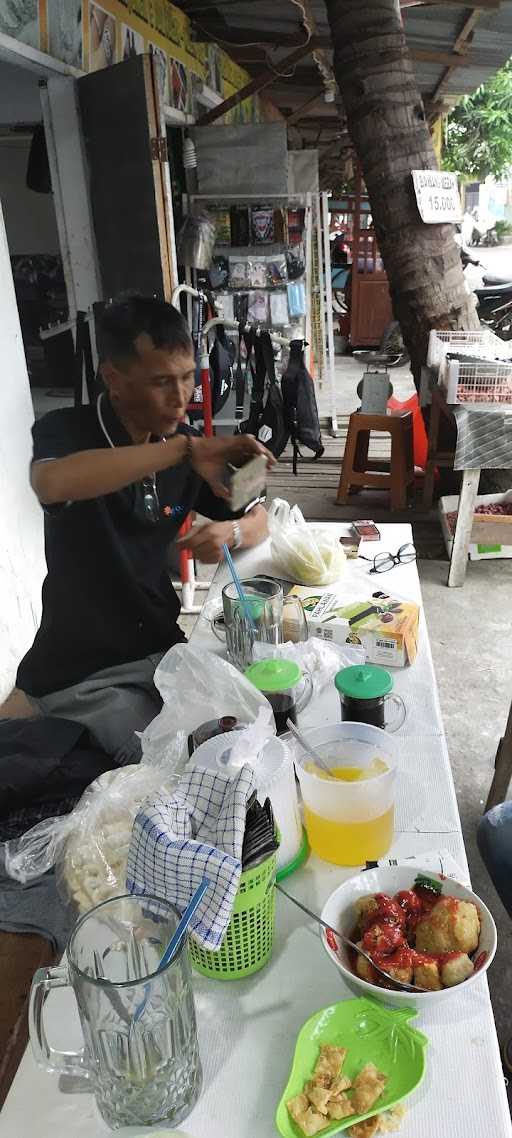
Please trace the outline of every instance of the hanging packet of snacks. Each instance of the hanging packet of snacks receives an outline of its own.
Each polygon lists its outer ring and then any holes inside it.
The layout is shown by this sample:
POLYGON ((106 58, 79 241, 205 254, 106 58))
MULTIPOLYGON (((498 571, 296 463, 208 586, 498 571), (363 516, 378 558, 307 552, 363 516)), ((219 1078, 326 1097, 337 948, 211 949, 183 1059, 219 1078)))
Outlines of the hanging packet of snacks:
POLYGON ((286 291, 277 290, 270 293, 270 317, 272 326, 283 326, 287 325, 289 320, 288 309, 287 295, 286 291))
POLYGON ((216 307, 218 311, 218 315, 224 318, 226 322, 233 323, 235 319, 234 310, 234 296, 230 293, 222 293, 218 292, 216 296, 215 301, 216 307))
POLYGON ((211 217, 215 227, 215 240, 216 244, 231 244, 231 229, 230 214, 229 210, 221 209, 216 210, 211 210, 211 217))
POLYGON ((233 299, 234 314, 234 318, 236 322, 244 324, 248 321, 248 313, 249 295, 247 292, 243 293, 242 292, 236 294, 233 299))
POLYGON ((268 259, 262 256, 258 257, 252 256, 249 260, 249 282, 251 287, 260 289, 265 287, 269 284, 268 265, 268 259))
POLYGON ((223 256, 217 255, 212 258, 212 262, 208 272, 209 282, 211 289, 215 290, 219 288, 227 287, 229 279, 229 263, 227 258, 223 256))
POLYGON ((249 261, 247 257, 235 256, 230 256, 229 260, 230 278, 230 286, 234 288, 244 288, 248 287, 250 283, 249 276, 249 261))
POLYGON ((230 211, 231 233, 231 242, 232 246, 247 246, 250 242, 250 219, 248 207, 232 206, 230 211))
POLYGON ((251 209, 251 223, 252 239, 255 244, 270 243, 274 242, 274 212, 272 206, 256 206, 251 209))
POLYGON ((295 280, 304 275, 305 271, 305 255, 303 242, 302 242, 293 249, 286 250, 286 257, 288 280, 295 280))
POLYGON ((279 208, 274 210, 274 215, 273 219, 274 225, 274 241, 280 243, 286 243, 287 239, 287 233, 286 214, 285 210, 279 208))
POLYGON ((268 319, 268 297, 267 293, 260 291, 249 292, 248 312, 247 316, 249 323, 267 323, 268 319))
POLYGON ((288 278, 286 255, 282 253, 271 257, 267 258, 267 271, 272 285, 280 285, 286 283, 288 278))

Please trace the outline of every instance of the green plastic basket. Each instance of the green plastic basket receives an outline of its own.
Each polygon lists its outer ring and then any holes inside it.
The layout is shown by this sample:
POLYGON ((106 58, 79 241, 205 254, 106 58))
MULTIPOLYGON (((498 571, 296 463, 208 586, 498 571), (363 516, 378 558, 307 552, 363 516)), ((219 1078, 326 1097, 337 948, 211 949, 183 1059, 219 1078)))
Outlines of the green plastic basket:
POLYGON ((223 980, 235 980, 244 978, 260 970, 271 955, 273 942, 275 901, 276 853, 272 852, 270 857, 259 865, 242 873, 229 925, 220 949, 216 951, 205 950, 192 937, 189 941, 189 950, 194 968, 203 975, 223 980))

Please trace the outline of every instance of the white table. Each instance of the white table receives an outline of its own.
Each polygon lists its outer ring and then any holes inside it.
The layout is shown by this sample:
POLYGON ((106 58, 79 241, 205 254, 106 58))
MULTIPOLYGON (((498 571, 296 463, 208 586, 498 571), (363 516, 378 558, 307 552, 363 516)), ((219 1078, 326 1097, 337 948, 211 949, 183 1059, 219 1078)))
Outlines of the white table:
MULTIPOLYGON (((194 978, 205 1086, 199 1102, 183 1127, 195 1138, 275 1138, 274 1112, 287 1078, 297 1032, 310 1014, 330 1003, 353 996, 324 952, 316 928, 284 898, 278 895, 273 959, 261 972, 245 981, 226 983, 194 978)), ((479 981, 415 1021, 430 1039, 425 1082, 409 1100, 409 1113, 400 1133, 403 1138, 511 1138, 512 1130, 486 978, 479 981)), ((394 671, 395 688, 406 700, 409 715, 399 735, 396 832, 392 856, 427 853, 441 848, 450 850, 464 872, 468 871, 425 623, 422 615, 419 655, 412 668, 394 671)), ((0 1138, 98 1138, 106 1132, 86 1087, 63 1083, 39 1070, 27 1050, 0 1117, 0 1138)), ((305 866, 286 882, 287 888, 319 913, 329 893, 351 873, 311 856, 305 866)), ((53 1015, 48 1014, 55 1046, 76 1047, 78 1030, 72 997, 67 991, 54 993, 53 1015)), ((385 589, 405 599, 421 600, 416 565, 399 566, 385 576, 385 589)), ((302 725, 339 720, 336 693, 325 693, 301 718, 302 725)), ((384 525, 382 545, 365 545, 369 556, 383 548, 394 552, 412 536, 409 525, 384 525)), ((271 570, 268 545, 240 555, 237 563, 243 576, 271 570)), ((361 581, 365 597, 384 584, 359 563, 349 568, 361 581)), ((193 635, 212 651, 220 648, 202 619, 193 635)), ((210 591, 218 592, 227 575, 221 568, 210 591)))

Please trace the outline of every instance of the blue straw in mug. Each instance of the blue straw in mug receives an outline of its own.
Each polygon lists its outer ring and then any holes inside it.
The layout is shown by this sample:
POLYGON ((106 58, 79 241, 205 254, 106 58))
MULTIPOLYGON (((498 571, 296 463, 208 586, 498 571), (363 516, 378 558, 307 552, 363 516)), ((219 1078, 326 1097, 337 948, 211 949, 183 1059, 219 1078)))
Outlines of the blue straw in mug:
POLYGON ((250 628, 253 633, 256 631, 250 605, 244 593, 239 575, 236 569, 228 546, 224 542, 223 547, 224 556, 229 569, 245 616, 248 622, 250 628))
POLYGON ((194 914, 210 884, 210 880, 205 877, 196 890, 179 923, 162 957, 157 971, 160 972, 169 965, 178 949, 194 914))
MULTIPOLYGON (((192 918, 210 883, 210 879, 204 878, 200 885, 195 892, 180 921, 167 947, 164 952, 157 969, 157 973, 161 972, 170 964, 180 945, 192 918)), ((135 1010, 129 1028, 129 1045, 134 1039, 136 1026, 141 1019, 147 1005, 151 986, 151 982, 145 982, 144 987, 144 995, 135 1010)))

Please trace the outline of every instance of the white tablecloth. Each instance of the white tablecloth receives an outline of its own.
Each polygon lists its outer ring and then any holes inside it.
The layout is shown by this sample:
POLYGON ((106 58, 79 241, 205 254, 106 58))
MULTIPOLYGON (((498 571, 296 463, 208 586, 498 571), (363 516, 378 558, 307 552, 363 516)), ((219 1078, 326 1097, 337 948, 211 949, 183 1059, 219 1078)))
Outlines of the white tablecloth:
MULTIPOLYGON (((309 1015, 329 1003, 353 996, 325 954, 316 927, 283 897, 278 895, 275 945, 271 962, 251 979, 231 984, 194 978, 205 1087, 199 1102, 183 1127, 194 1138, 275 1138, 274 1112, 287 1078, 297 1032, 309 1015)), ((409 1101, 409 1113, 400 1132, 403 1138, 511 1138, 512 1130, 486 978, 481 980, 415 1021, 429 1038, 426 1079, 409 1101)), ((441 848, 449 850, 463 871, 468 871, 425 622, 422 614, 419 655, 412 668, 394 671, 395 690, 407 701, 408 717, 400 733, 395 841, 392 856, 408 856, 441 848)), ((85 1088, 40 1071, 27 1051, 0 1117, 0 1138, 97 1138, 107 1132, 99 1118, 92 1097, 85 1088)), ((311 856, 305 866, 286 882, 287 888, 318 913, 331 891, 351 873, 311 856)), ((71 994, 65 991, 54 993, 48 1019, 54 1046, 75 1047, 79 1042, 79 1028, 71 994)), ((414 563, 385 574, 386 589, 404 599, 420 600, 419 580, 414 563)), ((306 726, 340 719, 336 692, 325 694, 305 711, 300 722, 306 726)), ((383 543, 367 545, 363 551, 371 556, 382 548, 394 552, 412 536, 409 525, 383 525, 383 543)), ((242 575, 273 571, 267 545, 240 555, 237 564, 242 575)), ((349 569, 360 577, 363 597, 379 587, 361 562, 349 569)), ((222 650, 202 619, 193 636, 211 650, 222 650)), ((211 589, 218 592, 228 576, 222 567, 211 589)))

